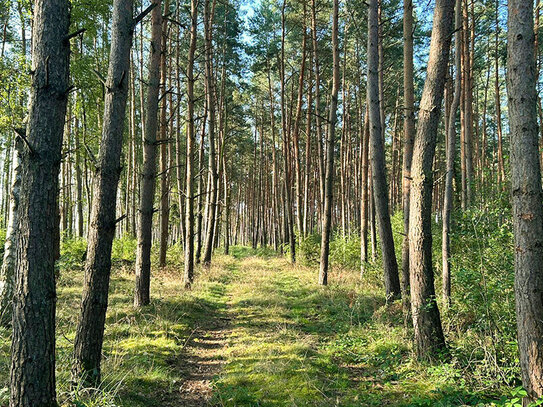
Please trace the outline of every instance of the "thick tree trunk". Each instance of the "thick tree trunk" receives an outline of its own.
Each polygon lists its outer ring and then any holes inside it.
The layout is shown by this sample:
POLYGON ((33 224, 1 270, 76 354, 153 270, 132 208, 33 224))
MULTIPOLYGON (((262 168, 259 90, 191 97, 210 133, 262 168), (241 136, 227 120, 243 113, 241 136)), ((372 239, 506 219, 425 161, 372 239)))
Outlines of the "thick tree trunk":
POLYGON ((439 120, 448 66, 453 25, 455 0, 436 0, 427 74, 421 101, 413 157, 409 228, 411 299, 411 307, 417 356, 422 359, 431 359, 446 349, 440 315, 435 298, 434 277, 432 258, 432 234, 431 227, 433 180, 433 166, 439 120))
POLYGON ((528 393, 524 406, 543 395, 543 218, 541 172, 538 154, 538 127, 537 120, 536 65, 534 55, 534 18, 533 1, 519 0, 509 0, 508 5, 508 44, 507 67, 507 86, 511 135, 511 170, 513 218, 515 241, 515 286, 518 338, 522 379, 524 387, 528 393))
POLYGON ((447 124, 447 152, 446 165, 445 186, 443 206, 442 247, 442 263, 443 297, 444 305, 448 307, 450 304, 451 291, 450 238, 450 232, 451 214, 453 203, 453 187, 454 169, 456 146, 456 118, 461 96, 461 34, 462 27, 461 12, 461 0, 456 0, 455 23, 456 27, 455 40, 455 63, 456 75, 454 95, 450 110, 449 120, 447 124))
POLYGON ((384 148, 384 142, 382 136, 382 130, 379 83, 379 55, 378 0, 370 0, 369 4, 368 25, 368 100, 370 131, 371 157, 371 163, 376 215, 378 223, 383 260, 385 284, 387 298, 395 299, 401 296, 397 262, 395 255, 394 244, 390 219, 384 148))
POLYGON ((160 87, 160 74, 162 31, 162 11, 160 5, 160 0, 156 0, 153 4, 157 4, 151 14, 151 38, 148 87, 147 92, 145 129, 143 143, 143 170, 141 184, 140 202, 138 214, 137 243, 135 278, 134 306, 139 307, 148 305, 150 301, 150 284, 151 262, 152 233, 153 221, 156 172, 159 91, 160 87))
POLYGON ((339 32, 338 21, 339 7, 338 0, 334 0, 333 4, 332 27, 332 48, 333 52, 332 89, 330 102, 329 119, 327 138, 327 149, 325 183, 325 194, 324 209, 322 225, 322 234, 320 263, 319 284, 323 285, 327 285, 328 275, 330 237, 332 218, 333 192, 334 159, 335 129, 337 121, 337 114, 338 96, 340 80, 339 39, 338 41, 339 32))
POLYGON ((11 352, 10 407, 56 407, 55 376, 55 310, 56 300, 55 277, 56 215, 58 208, 58 181, 61 159, 62 141, 67 104, 69 72, 69 2, 65 0, 36 0, 33 6, 32 74, 26 142, 21 155, 21 182, 19 208, 16 269, 13 314, 13 330, 11 352))
POLYGON ((81 313, 74 344, 73 379, 77 382, 82 379, 89 384, 94 385, 100 382, 100 366, 111 266, 111 250, 115 232, 117 187, 121 170, 120 159, 121 155, 125 115, 129 84, 130 54, 134 24, 132 0, 115 0, 113 11, 112 39, 106 88, 101 145, 94 182, 94 190, 88 236, 88 252, 85 267, 85 277, 81 307, 81 313))

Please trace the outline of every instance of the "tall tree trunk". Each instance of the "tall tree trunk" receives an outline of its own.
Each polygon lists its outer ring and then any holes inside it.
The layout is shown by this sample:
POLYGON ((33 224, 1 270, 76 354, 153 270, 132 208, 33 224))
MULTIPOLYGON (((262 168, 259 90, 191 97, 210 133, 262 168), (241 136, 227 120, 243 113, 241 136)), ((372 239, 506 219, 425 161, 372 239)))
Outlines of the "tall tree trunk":
POLYGON ((205 37, 205 82, 208 114, 209 152, 208 163, 209 179, 210 181, 207 210, 207 223, 203 262, 204 265, 209 266, 211 262, 213 247, 218 195, 218 180, 217 163, 215 142, 215 92, 213 66, 213 44, 212 40, 213 32, 213 24, 215 4, 215 0, 209 0, 205 0, 204 15, 205 37))
POLYGON ((321 130, 320 99, 320 69, 318 51, 317 27, 317 23, 316 0, 311 0, 311 5, 312 41, 314 53, 315 90, 315 117, 316 133, 318 152, 318 157, 319 193, 319 212, 322 212, 322 208, 324 203, 324 179, 325 177, 323 146, 321 130))
POLYGON ((403 29, 404 47, 403 51, 404 71, 404 144, 402 178, 402 196, 403 218, 403 229, 404 235, 402 247, 402 287, 404 310, 405 315, 409 313, 409 233, 409 203, 411 179, 411 169, 413 154, 413 149, 415 134, 414 79, 413 40, 414 23, 413 10, 413 0, 404 0, 403 17, 403 29))
POLYGON ((281 99, 282 133, 283 139, 284 176, 285 192, 285 233, 289 242, 291 262, 296 263, 296 239, 294 231, 294 224, 292 204, 292 196, 290 176, 291 175, 289 157, 289 126, 287 120, 287 113, 285 87, 285 56, 286 18, 285 14, 286 10, 286 0, 283 0, 281 16, 281 23, 282 27, 281 34, 281 57, 280 55, 281 99))
POLYGON ((369 207, 369 193, 370 189, 369 172, 369 110, 367 107, 364 119, 364 128, 361 145, 362 145, 362 168, 361 172, 362 176, 361 185, 361 263, 361 276, 363 275, 367 265, 368 259, 368 229, 369 207))
POLYGON ((69 70, 69 2, 65 0, 36 0, 33 11, 32 72, 26 141, 21 158, 21 183, 19 209, 17 249, 11 354, 10 389, 10 407, 51 407, 56 405, 55 378, 55 312, 56 298, 55 277, 56 213, 58 209, 58 179, 60 167, 63 132, 67 105, 69 70))
POLYGON ((411 307, 417 356, 422 359, 431 359, 446 349, 439 310, 436 303, 432 257, 432 242, 431 219, 433 183, 433 168, 439 120, 449 59, 450 47, 453 25, 455 0, 437 0, 434 12, 434 19, 426 79, 420 106, 417 133, 416 133, 413 157, 409 228, 411 299, 411 307))
POLYGON ((141 307, 149 304, 150 297, 151 252, 156 172, 157 140, 161 60, 162 24, 162 11, 160 6, 161 0, 155 0, 153 4, 157 5, 151 13, 151 37, 148 87, 147 92, 145 129, 143 143, 143 170, 141 184, 140 202, 138 214, 137 243, 135 278, 134 307, 141 307))
POLYGON ((389 208, 385 161, 384 146, 381 117, 379 81, 379 33, 378 0, 370 0, 369 4, 368 25, 368 100, 370 131, 371 157, 371 164, 376 216, 378 223, 383 260, 385 285, 387 298, 394 299, 401 297, 397 262, 395 255, 389 208))
MULTIPOLYGON (((170 186, 168 165, 169 166, 168 146, 170 145, 168 141, 168 132, 167 101, 166 92, 168 92, 167 85, 169 64, 167 64, 168 42, 168 19, 164 18, 162 22, 162 39, 160 63, 160 81, 163 88, 162 104, 160 112, 160 140, 161 144, 160 153, 160 229, 159 262, 159 267, 165 267, 169 235, 169 215, 170 211, 169 202, 169 190, 170 186)), ((170 7, 170 0, 164 0, 164 14, 168 14, 170 7)))
POLYGON ((327 136, 326 172, 325 177, 325 194, 324 209, 322 225, 322 234, 320 263, 319 284, 323 285, 327 285, 328 275, 330 237, 332 218, 333 192, 334 157, 335 133, 335 129, 337 121, 337 115, 338 95, 340 83, 339 36, 338 18, 339 10, 339 0, 334 0, 333 4, 332 27, 332 46, 333 54, 332 87, 329 114, 329 120, 327 136))
POLYGON ((444 304, 448 307, 450 305, 451 289, 450 240, 450 234, 451 214, 453 203, 453 187, 454 169, 456 146, 456 118, 461 96, 461 77, 462 73, 461 66, 461 33, 462 27, 461 4, 461 0, 456 0, 455 23, 456 28, 455 39, 455 65, 456 75, 454 95, 450 110, 449 120, 447 124, 447 149, 445 185, 443 208, 442 245, 442 263, 443 297, 444 304))
POLYGON ((194 175, 193 171, 194 159, 195 132, 194 123, 194 106, 195 102, 194 87, 195 82, 194 71, 194 66, 195 54, 197 43, 197 29, 198 23, 197 19, 198 5, 198 0, 191 0, 191 18, 190 41, 186 73, 187 79, 187 137, 186 146, 187 150, 186 163, 186 189, 185 222, 186 226, 185 249, 184 280, 185 287, 190 288, 193 281, 194 271, 194 183, 194 175))
POLYGON ((297 103, 293 133, 294 155, 295 187, 296 215, 296 221, 298 234, 302 235, 303 231, 302 224, 302 186, 301 163, 299 138, 300 132, 300 123, 302 119, 303 92, 304 86, 304 78, 306 62, 306 49, 307 39, 305 23, 305 18, 306 14, 305 9, 305 2, 304 4, 304 14, 303 18, 304 22, 302 42, 302 53, 300 65, 299 82, 298 88, 297 103))
POLYGON ((101 146, 98 161, 98 167, 95 175, 88 238, 88 252, 85 267, 85 278, 81 306, 81 313, 74 344, 73 378, 77 383, 81 377, 86 383, 94 385, 100 382, 100 366, 111 266, 111 251, 115 231, 117 187, 121 170, 120 160, 129 83, 130 55, 134 25, 143 15, 133 20, 133 0, 116 0, 114 4, 109 68, 107 77, 101 146))
POLYGON ((515 241, 515 286, 518 338, 522 381, 528 395, 524 401, 525 406, 543 395, 543 239, 543 218, 541 172, 538 154, 537 94, 536 89, 536 65, 534 55, 534 18, 533 1, 517 0, 509 0, 508 5, 508 27, 507 86, 511 135, 511 170, 513 218, 515 241))

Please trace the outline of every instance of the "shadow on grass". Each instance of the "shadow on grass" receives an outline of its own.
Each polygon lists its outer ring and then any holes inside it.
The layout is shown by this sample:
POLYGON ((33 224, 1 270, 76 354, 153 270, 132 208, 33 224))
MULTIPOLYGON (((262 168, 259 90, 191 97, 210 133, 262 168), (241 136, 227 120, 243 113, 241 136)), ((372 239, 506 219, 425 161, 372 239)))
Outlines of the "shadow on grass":
POLYGON ((463 388, 455 371, 449 372, 447 367, 427 372, 433 368, 417 364, 411 357, 410 342, 402 326, 401 306, 397 303, 386 304, 384 297, 352 286, 332 286, 324 288, 313 285, 306 269, 289 268, 275 263, 275 272, 267 260, 243 260, 248 257, 242 257, 241 275, 245 276, 231 306, 238 317, 233 323, 233 329, 224 372, 218 380, 214 403, 218 406, 345 406, 452 406, 477 405, 486 399, 463 388))

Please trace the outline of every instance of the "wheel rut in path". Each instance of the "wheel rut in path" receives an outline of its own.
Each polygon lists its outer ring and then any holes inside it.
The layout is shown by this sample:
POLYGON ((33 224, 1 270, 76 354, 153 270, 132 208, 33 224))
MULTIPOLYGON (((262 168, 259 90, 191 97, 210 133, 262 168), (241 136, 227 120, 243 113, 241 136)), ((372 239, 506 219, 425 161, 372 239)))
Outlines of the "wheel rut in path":
POLYGON ((226 360, 223 356, 232 330, 231 324, 232 316, 230 306, 231 297, 228 291, 228 283, 223 283, 225 307, 214 311, 205 319, 198 322, 197 326, 189 335, 177 359, 176 363, 181 372, 182 382, 177 384, 178 397, 171 406, 182 407, 211 406, 214 393, 214 381, 219 375, 226 360))

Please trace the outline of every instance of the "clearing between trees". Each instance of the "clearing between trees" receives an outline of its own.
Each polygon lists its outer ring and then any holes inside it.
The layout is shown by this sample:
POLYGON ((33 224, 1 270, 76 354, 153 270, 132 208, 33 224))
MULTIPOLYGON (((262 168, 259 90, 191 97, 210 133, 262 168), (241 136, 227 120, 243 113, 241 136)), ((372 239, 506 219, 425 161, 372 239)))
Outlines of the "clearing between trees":
MULTIPOLYGON (((386 305, 378 269, 372 270, 361 280, 355 271, 337 268, 329 287, 315 285, 315 268, 291 265, 286 258, 242 247, 233 247, 230 256, 218 255, 213 265, 199 275, 191 291, 180 290, 182 273, 174 267, 154 271, 152 283, 153 300, 149 306, 135 309, 132 304, 133 276, 128 265, 118 262, 114 267, 104 343, 103 368, 104 375, 99 391, 92 395, 71 393, 68 387, 79 300, 83 275, 81 270, 61 272, 58 283, 59 288, 57 340, 57 377, 61 404, 71 398, 88 406, 380 406, 445 406, 488 405, 501 397, 500 390, 489 390, 481 380, 472 374, 473 367, 449 363, 432 366, 416 362, 412 352, 411 330, 405 331, 400 301, 386 305)), ((7 386, 10 338, 5 330, 1 331, 0 387, 7 386)), ((2 394, 1 406, 7 405, 6 394, 2 394)))

